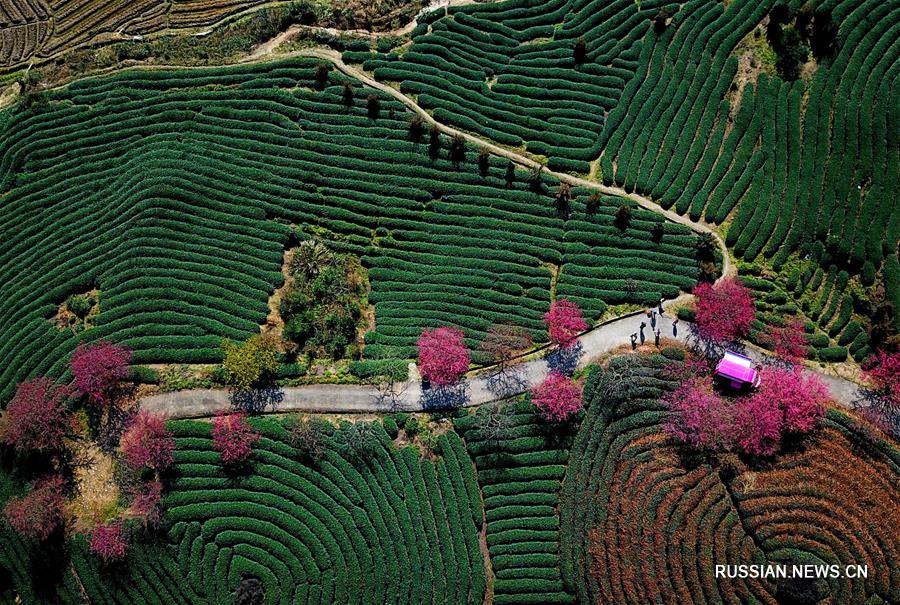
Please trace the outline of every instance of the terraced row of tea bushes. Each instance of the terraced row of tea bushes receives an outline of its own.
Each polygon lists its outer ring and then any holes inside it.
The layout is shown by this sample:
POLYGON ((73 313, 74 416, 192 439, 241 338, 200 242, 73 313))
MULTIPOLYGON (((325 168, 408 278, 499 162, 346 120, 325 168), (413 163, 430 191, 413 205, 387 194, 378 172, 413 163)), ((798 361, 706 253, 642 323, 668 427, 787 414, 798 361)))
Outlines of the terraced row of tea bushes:
POLYGON ((50 14, 48 6, 40 0, 4 0, 0 5, 0 65, 5 65, 17 63, 34 54, 37 49, 41 47, 51 32, 49 21, 50 14))
MULTIPOLYGON (((763 347, 767 346, 766 337, 767 326, 783 326, 796 319, 803 321, 809 350, 808 358, 824 361, 842 361, 847 358, 848 350, 837 346, 835 340, 820 325, 809 319, 803 308, 790 301, 794 298, 784 288, 780 280, 747 275, 740 279, 752 291, 756 308, 756 318, 751 327, 749 338, 753 343, 763 347)), ((843 323, 842 319, 835 324, 836 329, 834 336, 848 325, 853 306, 853 302, 849 295, 844 296, 846 316, 842 311, 841 318, 846 317, 847 322, 843 323)), ((851 326, 851 332, 855 332, 860 324, 856 323, 856 328, 851 326)), ((838 303, 842 300, 842 296, 837 296, 838 303)), ((863 331, 862 339, 867 337, 863 331)))
MULTIPOLYGON (((235 474, 222 469, 220 455, 212 447, 209 422, 185 421, 170 423, 176 437, 175 480, 165 499, 167 531, 154 542, 138 541, 121 567, 99 567, 95 557, 86 553, 83 540, 72 544, 72 563, 85 592, 83 597, 68 573, 62 582, 59 599, 66 603, 216 605, 230 603, 243 574, 261 578, 268 604, 315 603, 330 604, 482 604, 486 585, 484 561, 477 540, 483 517, 473 466, 459 437, 453 431, 438 438, 435 461, 421 458, 415 447, 396 448, 379 424, 375 424, 371 453, 360 461, 341 448, 341 429, 328 439, 323 456, 312 463, 290 446, 288 433, 276 419, 253 419, 251 424, 264 435, 254 446, 248 469, 235 474)), ((3 547, 0 562, 11 572, 17 590, 30 579, 17 556, 3 547)))
POLYGON ((829 411, 822 430, 797 447, 785 449, 772 463, 756 468, 737 459, 730 473, 713 458, 683 458, 662 429, 668 414, 658 399, 674 384, 665 371, 666 361, 658 357, 612 359, 609 370, 594 372, 587 387, 588 409, 572 449, 561 498, 562 569, 568 586, 576 592, 580 602, 641 603, 671 601, 701 603, 740 602, 777 603, 778 584, 768 579, 715 579, 715 565, 786 563, 867 564, 869 579, 831 578, 818 587, 836 603, 892 603, 900 597, 900 578, 888 570, 897 569, 900 543, 891 529, 898 521, 897 497, 900 454, 897 443, 889 443, 836 410, 829 411))
POLYGON ((225 2, 210 2, 206 0, 178 0, 167 4, 149 0, 140 0, 136 2, 107 2, 100 5, 89 0, 6 0, 2 13, 8 16, 0 24, 0 66, 6 67, 18 65, 34 57, 48 57, 95 41, 143 35, 170 29, 198 28, 208 26, 236 13, 261 4, 261 0, 229 0, 225 2))
POLYGON ((575 427, 548 424, 540 419, 529 402, 501 404, 505 418, 502 429, 496 432, 486 427, 492 411, 489 406, 482 406, 477 412, 454 420, 455 428, 464 437, 467 448, 475 463, 483 497, 486 519, 486 538, 495 579, 493 585, 493 601, 494 605, 574 603, 574 596, 563 588, 559 566, 559 536, 558 495, 575 427))
MULTIPOLYGON (((411 48, 400 54, 381 54, 373 58, 363 53, 349 53, 346 59, 363 62, 365 70, 373 70, 377 79, 401 82, 401 91, 415 95, 422 106, 433 110, 436 120, 480 134, 499 143, 516 147, 524 145, 528 152, 549 157, 549 167, 586 173, 592 160, 600 154, 599 136, 609 112, 619 101, 622 91, 635 72, 641 44, 650 27, 650 19, 663 7, 675 10, 678 4, 664 0, 648 0, 638 3, 627 0, 552 0, 545 2, 513 0, 498 3, 465 5, 451 8, 449 14, 415 33, 411 48)), ((439 11, 431 14, 433 19, 443 14, 439 11)))
POLYGON ((791 83, 763 74, 744 88, 738 106, 731 106, 727 96, 737 88, 735 47, 765 16, 775 2, 737 1, 726 5, 697 0, 686 2, 663 34, 647 36, 636 77, 629 82, 602 135, 604 154, 601 162, 605 181, 659 199, 663 206, 720 224, 732 215, 726 241, 738 256, 751 260, 762 254, 778 268, 795 252, 809 253, 813 242, 823 243, 842 270, 852 273, 867 265, 873 273, 896 248, 900 232, 900 215, 892 211, 900 190, 900 149, 887 133, 896 130, 896 115, 888 99, 895 97, 900 53, 900 3, 869 0, 811 2, 813 10, 828 14, 839 27, 836 56, 822 61, 808 83, 801 80, 791 83))
POLYGON ((426 144, 409 140, 407 111, 397 102, 382 97, 379 117, 368 117, 364 89, 357 89, 353 108, 343 105, 343 77, 333 71, 325 90, 315 91, 317 61, 299 58, 279 63, 216 69, 141 71, 76 82, 28 109, 15 107, 0 134, 0 189, 4 193, 0 221, 0 356, 7 361, 0 370, 0 401, 6 398, 15 383, 35 374, 58 374, 79 339, 109 338, 132 347, 136 362, 218 362, 220 337, 242 339, 257 331, 268 313, 267 298, 283 279, 280 269, 284 247, 291 244, 295 229, 317 234, 334 250, 359 255, 369 270, 377 329, 366 337, 371 347, 390 345, 408 357, 422 328, 446 323, 461 327, 474 348, 492 322, 507 321, 526 326, 539 341, 545 338, 541 318, 549 304, 550 266, 564 266, 560 292, 579 297, 595 318, 610 303, 647 299, 693 286, 697 274, 693 234, 682 226, 666 225, 662 242, 653 242, 646 231, 658 218, 650 211, 634 210, 632 227, 621 232, 612 223, 619 200, 607 199, 588 209, 579 197, 567 218, 560 216, 553 197, 556 185, 548 180, 537 194, 519 173, 513 186, 504 185, 506 162, 492 159, 485 175, 480 174, 475 149, 457 166, 447 158, 447 140, 437 159, 430 159, 426 144), (47 321, 69 295, 95 287, 102 292, 103 304, 94 328, 78 335, 58 330, 47 321), (639 274, 641 288, 631 293, 621 288, 624 275, 639 274))
POLYGON ((781 275, 774 277, 760 277, 758 265, 743 265, 742 269, 747 275, 742 276, 742 282, 753 291, 757 315, 749 336, 750 340, 761 346, 766 346, 765 337, 766 326, 782 326, 795 319, 803 319, 808 343, 810 347, 809 358, 825 361, 843 361, 852 353, 858 362, 869 355, 868 337, 858 321, 854 320, 854 301, 847 288, 848 277, 846 272, 839 274, 836 266, 832 265, 829 279, 825 279, 813 290, 804 278, 822 270, 813 262, 806 262, 806 271, 794 270, 784 279, 781 275), (801 304, 792 303, 795 297, 801 297, 801 304))

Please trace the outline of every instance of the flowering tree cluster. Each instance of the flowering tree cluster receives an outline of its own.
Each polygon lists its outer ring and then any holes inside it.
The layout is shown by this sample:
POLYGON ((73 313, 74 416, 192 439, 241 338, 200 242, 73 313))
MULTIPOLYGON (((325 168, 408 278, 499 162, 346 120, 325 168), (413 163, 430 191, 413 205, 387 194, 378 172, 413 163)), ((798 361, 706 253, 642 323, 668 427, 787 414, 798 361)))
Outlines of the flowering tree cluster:
POLYGON ((418 352, 418 364, 421 375, 434 386, 442 387, 457 383, 468 369, 470 362, 470 357, 465 345, 463 332, 455 328, 444 326, 431 331, 424 330, 417 342, 418 352))
POLYGON ((783 326, 767 325, 764 343, 771 348, 779 359, 790 364, 797 363, 806 358, 809 350, 805 334, 804 322, 800 319, 795 319, 783 326))
POLYGON ((212 420, 212 434, 214 448, 221 453, 222 460, 225 465, 239 464, 245 462, 250 456, 252 452, 252 445, 260 438, 260 434, 254 431, 247 421, 246 413, 220 413, 212 420))
POLYGON ((532 390, 531 395, 532 402, 536 407, 541 417, 552 422, 563 422, 582 409, 582 386, 559 372, 551 371, 543 382, 532 390))
POLYGON ((683 442, 698 449, 715 450, 726 450, 731 448, 734 423, 734 414, 731 406, 714 391, 711 377, 689 377, 682 381, 676 389, 667 396, 666 403, 673 413, 666 428, 670 435, 683 442))
POLYGON ((107 399, 112 389, 122 380, 128 377, 132 355, 131 350, 124 346, 111 343, 107 341, 99 341, 92 344, 80 344, 76 349, 70 361, 70 366, 74 379, 75 388, 93 404, 103 404, 107 399))
POLYGON ((882 396, 891 408, 900 408, 900 352, 888 353, 880 349, 866 365, 864 369, 864 376, 872 385, 877 394, 882 396))
POLYGON ((7 409, 2 430, 2 440, 21 454, 60 452, 63 448, 63 442, 71 423, 71 417, 67 405, 73 394, 68 387, 56 384, 49 378, 38 378, 18 384, 16 392, 7 409))
POLYGON ((105 562, 111 562, 120 560, 124 558, 128 549, 128 541, 125 535, 124 526, 121 521, 115 520, 98 526, 92 530, 89 536, 89 541, 90 551, 101 558, 105 562))
POLYGON ((712 379, 708 376, 691 376, 682 381, 676 390, 670 393, 665 401, 673 413, 666 428, 673 437, 696 448, 713 451, 736 451, 755 456, 769 456, 776 452, 785 434, 802 434, 813 430, 825 413, 825 404, 830 398, 828 390, 818 377, 805 373, 798 367, 784 368, 766 368, 761 371, 761 387, 752 394, 732 400, 724 398, 713 390, 712 379))
POLYGON ((30 538, 43 541, 47 539, 55 530, 63 524, 63 505, 65 501, 65 480, 60 475, 54 475, 35 482, 30 492, 22 497, 10 499, 4 508, 4 516, 9 525, 21 535, 30 538))
POLYGON ((588 324, 584 319, 580 308, 573 302, 564 298, 560 298, 551 303, 549 311, 543 316, 551 343, 561 348, 567 348, 574 345, 579 334, 588 328, 588 324))
POLYGON ((697 286, 694 291, 696 298, 695 326, 701 338, 715 342, 730 342, 749 334, 751 324, 755 318, 755 308, 750 291, 734 278, 727 278, 715 284, 704 283, 697 286))
POLYGON ((126 465, 133 470, 147 468, 157 471, 162 471, 168 468, 173 463, 174 440, 171 434, 166 428, 166 420, 163 415, 151 413, 141 410, 133 419, 121 437, 120 446, 126 465))

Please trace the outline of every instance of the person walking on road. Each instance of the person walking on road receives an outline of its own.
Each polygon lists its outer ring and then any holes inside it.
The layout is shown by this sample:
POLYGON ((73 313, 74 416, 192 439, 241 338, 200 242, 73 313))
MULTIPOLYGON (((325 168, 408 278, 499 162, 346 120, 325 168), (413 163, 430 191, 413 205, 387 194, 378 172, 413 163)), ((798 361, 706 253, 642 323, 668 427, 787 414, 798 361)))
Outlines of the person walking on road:
POLYGON ((655 337, 655 344, 658 349, 660 345, 660 343, 661 330, 657 329, 654 333, 655 337))
POLYGON ((632 350, 635 350, 637 345, 636 346, 638 335, 637 333, 632 333, 630 336, 632 350))
POLYGON ((678 330, 677 326, 679 319, 675 318, 672 325, 673 329, 673 336, 677 338, 678 330))
POLYGON ((645 337, 644 330, 646 326, 646 322, 641 322, 640 327, 640 343, 643 345, 645 341, 645 337))

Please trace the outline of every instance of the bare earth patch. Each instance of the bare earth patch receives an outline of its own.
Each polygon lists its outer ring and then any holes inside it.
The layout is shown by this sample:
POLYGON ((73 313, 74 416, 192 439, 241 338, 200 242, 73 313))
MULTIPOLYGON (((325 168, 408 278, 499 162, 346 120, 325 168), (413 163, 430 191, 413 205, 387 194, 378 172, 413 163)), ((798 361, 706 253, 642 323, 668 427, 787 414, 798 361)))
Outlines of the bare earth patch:
POLYGON ((71 446, 78 461, 74 473, 76 485, 75 495, 67 505, 68 511, 74 521, 72 531, 76 533, 82 533, 92 528, 116 511, 119 503, 120 491, 114 479, 114 462, 112 456, 103 452, 95 443, 85 440, 81 440, 71 446))

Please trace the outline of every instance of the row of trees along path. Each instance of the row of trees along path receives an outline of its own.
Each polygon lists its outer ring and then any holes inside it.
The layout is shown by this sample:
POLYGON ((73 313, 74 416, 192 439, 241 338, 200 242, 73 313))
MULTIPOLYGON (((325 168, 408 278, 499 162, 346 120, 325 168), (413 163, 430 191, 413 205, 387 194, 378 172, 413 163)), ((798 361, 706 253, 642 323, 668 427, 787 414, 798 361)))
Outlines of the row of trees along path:
MULTIPOLYGON (((368 413, 388 411, 378 387, 365 385, 320 384, 284 388, 281 401, 275 407, 275 411, 284 412, 297 411, 315 413, 368 413)), ((230 409, 232 404, 229 392, 223 389, 195 389, 153 395, 141 400, 141 409, 166 414, 173 418, 212 416, 221 411, 230 409)), ((596 358, 628 344, 629 338, 644 316, 642 312, 636 312, 606 322, 580 335, 577 340, 583 352, 577 367, 583 368, 596 358)), ((475 406, 500 399, 490 385, 491 367, 469 373, 462 382, 469 395, 462 405, 475 406)), ((543 355, 533 354, 516 366, 518 392, 524 392, 542 383, 550 371, 543 355)), ((422 383, 416 371, 412 371, 408 382, 396 386, 397 408, 409 411, 424 411, 422 383)), ((859 387, 851 381, 828 375, 820 375, 837 402, 849 407, 860 398, 859 387)), ((665 338, 689 345, 694 343, 690 324, 682 320, 678 322, 677 334, 673 329, 674 313, 668 311, 656 319, 656 325, 665 338)), ((685 295, 662 305, 666 309, 671 309, 673 305, 686 302, 691 296, 685 295)), ((767 355, 763 350, 749 349, 748 354, 761 362, 767 355)))

